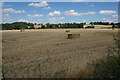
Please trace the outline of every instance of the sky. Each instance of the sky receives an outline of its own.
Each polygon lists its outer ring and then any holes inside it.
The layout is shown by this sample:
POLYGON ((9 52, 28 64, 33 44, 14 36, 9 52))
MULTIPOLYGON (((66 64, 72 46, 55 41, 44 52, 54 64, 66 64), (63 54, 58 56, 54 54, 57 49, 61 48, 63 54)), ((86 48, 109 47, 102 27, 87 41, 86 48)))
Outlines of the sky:
POLYGON ((3 23, 20 22, 24 22, 41 23, 45 24, 48 23, 74 23, 72 22, 80 23, 84 22, 87 23, 96 21, 111 22, 118 22, 118 2, 52 2, 43 1, 39 2, 3 2, 2 9, 2 21, 3 23))
MULTIPOLYGON (((44 1, 51 2, 118 2, 120 0, 46 0, 44 1)), ((40 2, 44 0, 3 0, 1 1, 8 2, 40 2)))

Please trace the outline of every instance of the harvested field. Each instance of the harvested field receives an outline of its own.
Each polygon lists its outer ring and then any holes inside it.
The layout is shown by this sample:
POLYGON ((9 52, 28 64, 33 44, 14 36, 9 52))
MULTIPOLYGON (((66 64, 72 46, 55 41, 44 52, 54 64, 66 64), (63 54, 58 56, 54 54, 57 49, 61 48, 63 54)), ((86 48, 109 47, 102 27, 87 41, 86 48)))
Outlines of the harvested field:
POLYGON ((69 29, 70 31, 70 33, 76 33, 80 34, 80 38, 76 39, 67 39, 66 29, 40 29, 38 30, 25 30, 24 34, 19 31, 4 31, 2 32, 3 36, 3 49, 2 47, 3 53, 3 64, 5 73, 5 77, 10 78, 25 78, 30 77, 28 78, 33 78, 48 77, 46 78, 55 77, 53 78, 60 77, 65 77, 73 74, 76 73, 85 67, 87 63, 94 61, 97 59, 103 58, 107 53, 107 50, 108 46, 113 46, 113 34, 117 34, 118 30, 102 29, 69 29))

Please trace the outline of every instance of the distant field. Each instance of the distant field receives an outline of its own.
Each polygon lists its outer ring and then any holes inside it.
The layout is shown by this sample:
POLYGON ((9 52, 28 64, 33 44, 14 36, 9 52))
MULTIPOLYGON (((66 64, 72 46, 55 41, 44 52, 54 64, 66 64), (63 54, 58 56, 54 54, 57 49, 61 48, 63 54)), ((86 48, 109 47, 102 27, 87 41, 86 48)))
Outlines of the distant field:
POLYGON ((87 63, 94 61, 97 59, 103 58, 107 53, 107 50, 109 46, 113 46, 113 34, 117 34, 118 30, 104 29, 40 29, 38 30, 26 30, 25 32, 21 32, 18 30, 11 31, 7 30, 2 32, 3 38, 2 43, 3 41, 3 49, 2 47, 3 53, 3 64, 5 72, 5 77, 9 78, 18 77, 16 78, 27 77, 35 78, 44 77, 64 77, 71 74, 76 73, 85 67, 87 63), (67 39, 67 33, 64 31, 66 30, 70 30, 70 33, 80 33, 80 38, 76 39, 67 39))
MULTIPOLYGON (((98 29, 105 28, 112 28, 112 25, 92 25, 96 28, 100 28, 98 29)), ((93 26, 89 24, 90 25, 84 25, 84 28, 89 26, 93 26)))

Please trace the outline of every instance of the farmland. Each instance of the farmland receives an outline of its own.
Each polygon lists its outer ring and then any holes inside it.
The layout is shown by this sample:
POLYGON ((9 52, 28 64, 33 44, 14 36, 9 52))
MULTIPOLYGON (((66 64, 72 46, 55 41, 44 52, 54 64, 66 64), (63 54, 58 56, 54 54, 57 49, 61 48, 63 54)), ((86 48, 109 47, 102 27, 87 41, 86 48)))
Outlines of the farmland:
POLYGON ((3 63, 5 75, 5 77, 10 78, 22 78, 33 78, 48 77, 46 78, 55 77, 63 77, 71 75, 85 68, 86 64, 96 60, 102 58, 107 54, 108 50, 109 47, 114 45, 113 42, 113 34, 117 34, 118 30, 104 29, 70 29, 69 28, 70 32, 66 32, 64 31, 69 29, 40 29, 34 30, 36 29, 32 30, 25 30, 25 32, 21 32, 18 30, 6 30, 2 32, 3 37, 2 42, 2 48, 3 52, 2 53, 3 59, 3 63), (76 39, 67 39, 67 34, 70 33, 75 33, 80 34, 80 38, 76 39))

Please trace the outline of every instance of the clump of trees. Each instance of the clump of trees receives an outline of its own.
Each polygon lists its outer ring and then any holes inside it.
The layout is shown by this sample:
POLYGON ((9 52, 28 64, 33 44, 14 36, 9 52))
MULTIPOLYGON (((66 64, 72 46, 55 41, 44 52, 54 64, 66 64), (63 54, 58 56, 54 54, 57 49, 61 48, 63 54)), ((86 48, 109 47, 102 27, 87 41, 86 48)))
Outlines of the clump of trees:
POLYGON ((87 28, 94 28, 94 26, 86 26, 88 27, 84 27, 87 28))
POLYGON ((90 24, 95 25, 118 25, 118 23, 115 23, 111 22, 113 23, 105 22, 90 22, 90 24))
POLYGON ((34 24, 32 23, 20 22, 15 22, 13 23, 8 23, 2 24, 2 30, 6 30, 19 29, 29 29, 27 28, 33 29, 34 28, 34 24))
POLYGON ((41 28, 45 29, 46 28, 45 25, 42 25, 41 28))
POLYGON ((120 28, 120 25, 117 25, 113 24, 112 28, 120 28))
POLYGON ((53 24, 47 23, 46 26, 47 24, 47 28, 83 28, 83 26, 87 23, 66 23, 60 24, 62 23, 57 24, 53 24))
POLYGON ((90 22, 90 24, 95 25, 110 25, 110 23, 108 22, 90 22))

